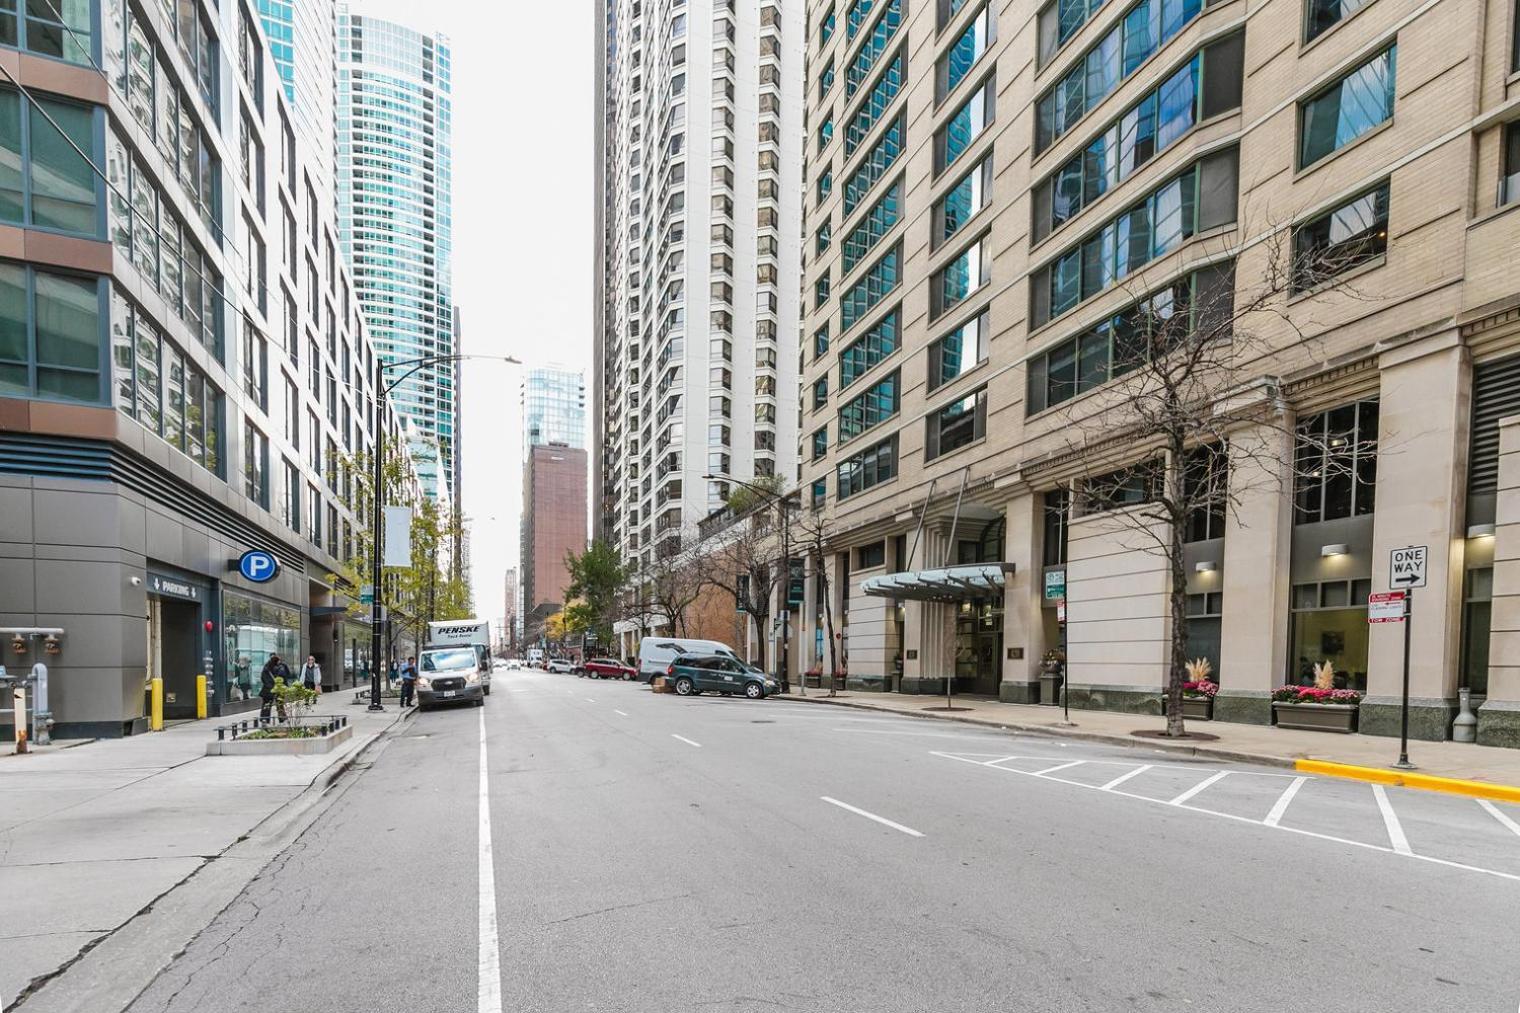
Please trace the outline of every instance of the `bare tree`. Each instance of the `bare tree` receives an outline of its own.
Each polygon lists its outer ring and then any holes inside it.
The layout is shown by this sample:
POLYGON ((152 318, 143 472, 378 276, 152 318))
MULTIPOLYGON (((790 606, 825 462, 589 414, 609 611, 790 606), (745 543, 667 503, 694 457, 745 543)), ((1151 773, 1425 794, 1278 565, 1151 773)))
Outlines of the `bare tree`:
POLYGON ((829 516, 822 510, 803 510, 794 525, 797 551, 809 564, 823 608, 828 655, 829 659, 828 690, 830 696, 835 696, 834 679, 841 671, 839 652, 839 638, 835 629, 832 605, 832 593, 827 560, 833 550, 834 530, 829 516))
POLYGON ((703 554, 703 577, 707 584, 732 595, 739 610, 745 613, 753 624, 758 651, 758 665, 765 669, 767 624, 772 612, 772 598, 775 590, 784 583, 784 568, 779 526, 775 523, 775 507, 768 503, 735 520, 731 526, 709 537, 703 554))
MULTIPOLYGON (((1138 536, 1138 548, 1165 559, 1170 627, 1164 706, 1169 737, 1185 735, 1182 704, 1188 659, 1187 582, 1184 554, 1190 524, 1203 516, 1236 512, 1243 496, 1256 492, 1261 482, 1291 486, 1297 474, 1350 473, 1356 450, 1346 436, 1311 433, 1293 425, 1280 378, 1264 373, 1265 356, 1310 340, 1288 310, 1288 295, 1313 289, 1357 297, 1340 273, 1365 260, 1381 240, 1372 224, 1360 234, 1334 245, 1293 244, 1289 229, 1272 230, 1249 256, 1251 277, 1235 268, 1246 259, 1217 260, 1158 290, 1144 291, 1139 278, 1131 278, 1131 304, 1103 323, 1093 340, 1108 339, 1108 362, 1097 371, 1105 390, 1060 411, 1067 457, 1078 461, 1070 508, 1088 513, 1107 512, 1117 525, 1138 536), (1253 484, 1230 481, 1230 468, 1249 463, 1253 484), (1248 429, 1278 431, 1284 439, 1236 439, 1248 429), (1278 448, 1285 442, 1296 449, 1291 460, 1283 461, 1278 448)), ((1085 356, 1075 348, 1059 376, 1049 369, 1039 395, 1056 404, 1094 385, 1085 356)))
POLYGON ((686 637, 688 611, 701 595, 705 585, 702 563, 689 552, 683 551, 654 558, 638 575, 640 599, 647 614, 664 620, 670 635, 686 637))

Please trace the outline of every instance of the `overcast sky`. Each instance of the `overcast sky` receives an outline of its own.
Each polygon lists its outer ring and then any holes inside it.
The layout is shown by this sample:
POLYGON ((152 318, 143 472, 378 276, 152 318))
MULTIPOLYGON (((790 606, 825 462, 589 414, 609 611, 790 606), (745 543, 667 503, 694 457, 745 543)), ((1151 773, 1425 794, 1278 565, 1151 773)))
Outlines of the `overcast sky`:
MULTIPOLYGON (((453 294, 462 321, 464 352, 515 356, 527 364, 559 363, 589 371, 592 339, 594 8, 592 0, 506 0, 488 4, 475 0, 354 0, 352 9, 451 37, 453 61, 453 294)), ((471 565, 478 614, 494 620, 504 615, 504 569, 517 564, 522 460, 520 421, 521 367, 469 360, 463 364, 464 505, 471 532, 471 565)))

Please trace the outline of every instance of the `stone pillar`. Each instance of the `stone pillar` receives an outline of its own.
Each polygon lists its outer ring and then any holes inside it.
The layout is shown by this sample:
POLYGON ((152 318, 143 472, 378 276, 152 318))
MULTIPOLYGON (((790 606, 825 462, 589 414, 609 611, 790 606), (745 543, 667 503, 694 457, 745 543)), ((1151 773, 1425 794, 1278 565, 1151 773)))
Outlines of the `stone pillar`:
POLYGON ((1005 702, 1037 703, 1039 699, 1039 664, 1043 648, 1043 623, 1041 600, 1043 585, 1040 538, 1043 501, 1039 494, 1026 493, 1014 499, 1006 507, 1006 540, 1003 559, 1016 565, 1015 573, 1005 576, 1002 676, 999 688, 999 699, 1005 702))
MULTIPOLYGON (((1410 737, 1432 740, 1446 740, 1456 709, 1465 528, 1465 483, 1470 407, 1470 370, 1457 332, 1452 331, 1388 353, 1382 359, 1378 461, 1372 568, 1373 591, 1389 589, 1388 558, 1392 548, 1428 545, 1428 586, 1415 591, 1410 654, 1410 737)), ((1399 735, 1404 631, 1400 623, 1382 623, 1370 629, 1368 692, 1360 707, 1359 726, 1362 733, 1399 735)))
MULTIPOLYGON (((937 694, 945 692, 944 678, 953 672, 954 665, 953 652, 946 658, 947 627, 953 630, 953 616, 949 606, 940 603, 916 602, 909 605, 905 622, 907 646, 918 650, 916 666, 912 667, 905 661, 901 690, 905 694, 937 694)), ((944 566, 947 555, 948 538, 945 532, 926 527, 922 534, 915 569, 931 569, 944 566)))
POLYGON ((1223 613, 1221 623, 1221 683, 1214 707, 1215 719, 1262 724, 1271 724, 1270 690, 1284 683, 1287 669, 1294 449, 1290 419, 1251 427, 1231 435, 1229 482, 1232 503, 1226 511, 1222 569, 1223 613))
POLYGON ((1503 418, 1500 423, 1500 445, 1490 642, 1488 696, 1478 711, 1477 740, 1479 744, 1520 748, 1520 415, 1503 418))
POLYGON ((886 573, 885 568, 876 568, 860 574, 851 569, 850 584, 850 626, 847 689, 885 693, 890 687, 890 676, 892 665, 889 646, 895 617, 892 598, 866 595, 862 589, 865 580, 886 573))

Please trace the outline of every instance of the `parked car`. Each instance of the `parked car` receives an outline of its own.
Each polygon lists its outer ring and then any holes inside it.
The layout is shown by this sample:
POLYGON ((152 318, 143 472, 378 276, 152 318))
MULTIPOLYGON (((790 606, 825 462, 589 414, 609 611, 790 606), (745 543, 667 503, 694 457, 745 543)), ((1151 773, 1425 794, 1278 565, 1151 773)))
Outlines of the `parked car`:
POLYGON ((639 677, 646 682, 652 682, 656 677, 666 674, 669 665, 678 658, 688 655, 718 655, 730 658, 737 662, 739 658, 732 648, 720 642, 707 640, 646 636, 641 640, 639 648, 639 677))
POLYGON ((441 703, 472 703, 476 706, 483 706, 489 690, 489 668, 482 674, 479 657, 472 645, 458 647, 425 649, 419 659, 419 672, 416 685, 418 706, 424 710, 441 703))
POLYGON ((546 671, 553 673, 574 673, 576 665, 571 659, 565 658, 554 658, 547 661, 546 671))
POLYGON ((638 673, 635 669, 615 659, 603 657, 587 660, 582 667, 585 673, 592 678, 605 679, 620 679, 626 681, 634 679, 638 673))
POLYGON ((727 654, 683 655, 671 663, 664 674, 668 683, 672 683, 677 695, 688 696, 708 692, 743 695, 750 699, 760 699, 779 690, 778 683, 758 669, 750 666, 727 654))

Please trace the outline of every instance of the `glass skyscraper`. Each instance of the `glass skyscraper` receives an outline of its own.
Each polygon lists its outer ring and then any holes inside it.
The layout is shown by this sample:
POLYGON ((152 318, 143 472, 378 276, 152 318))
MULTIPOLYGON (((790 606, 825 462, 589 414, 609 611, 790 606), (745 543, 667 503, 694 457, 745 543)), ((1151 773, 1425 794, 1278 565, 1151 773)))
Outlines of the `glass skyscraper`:
POLYGON ((535 367, 528 371, 523 388, 524 454, 533 446, 559 444, 578 449, 586 449, 585 425, 586 415, 585 382, 582 371, 555 367, 535 367))
POLYGON ((331 189, 334 169, 333 148, 335 53, 335 0, 258 0, 258 12, 269 43, 269 52, 281 86, 293 111, 294 128, 311 158, 311 170, 322 175, 319 187, 331 189))
MULTIPOLYGON (((451 50, 446 36, 421 32, 397 23, 351 13, 346 4, 337 5, 336 161, 341 245, 353 269, 358 298, 378 351, 390 362, 457 354, 451 288, 451 50)), ((455 492, 457 437, 456 363, 442 362, 419 369, 399 384, 393 397, 400 413, 412 423, 416 434, 438 446, 439 466, 423 479, 426 492, 436 498, 441 483, 455 492)))

